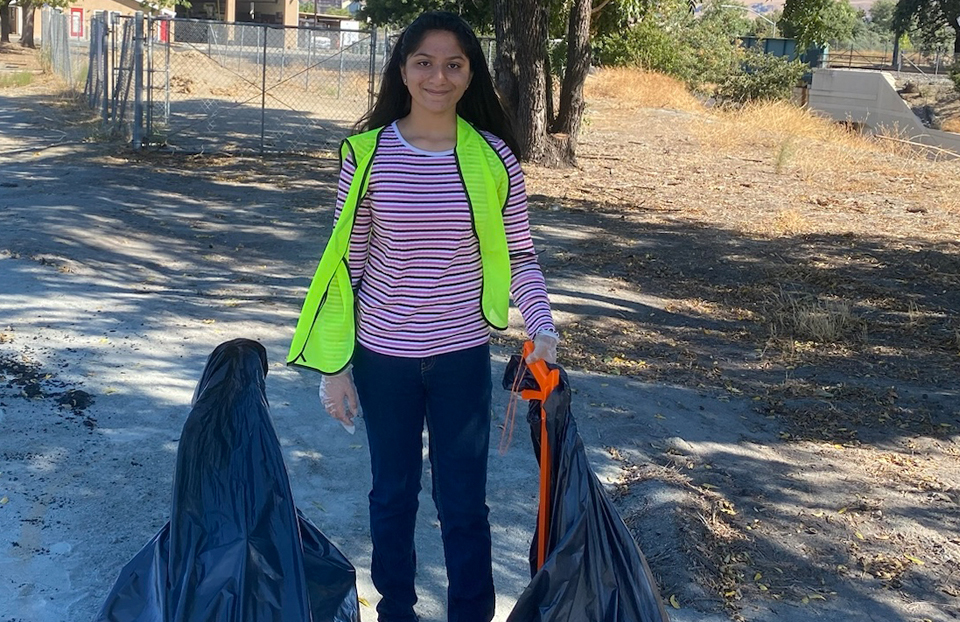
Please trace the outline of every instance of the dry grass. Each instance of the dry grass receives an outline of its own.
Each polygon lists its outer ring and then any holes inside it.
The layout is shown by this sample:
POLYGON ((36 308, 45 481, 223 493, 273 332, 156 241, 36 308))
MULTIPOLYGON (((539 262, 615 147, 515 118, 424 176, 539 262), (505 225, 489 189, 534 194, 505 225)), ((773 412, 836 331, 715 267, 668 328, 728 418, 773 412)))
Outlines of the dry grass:
POLYGON ((769 313, 772 331, 776 334, 783 334, 797 340, 826 344, 842 342, 851 339, 856 340, 861 337, 865 326, 854 312, 851 304, 841 299, 820 297, 790 293, 781 291, 771 302, 769 313))
POLYGON ((948 132, 960 133, 960 117, 956 117, 949 119, 945 120, 942 124, 941 129, 948 132))
POLYGON ((586 99, 612 99, 623 105, 633 108, 661 108, 685 111, 699 111, 704 108, 695 97, 690 94, 683 83, 666 75, 627 68, 606 68, 589 77, 585 86, 586 99))
POLYGON ((848 170, 852 167, 888 170, 890 165, 883 162, 884 156, 913 154, 912 148, 896 141, 879 143, 841 124, 834 123, 810 111, 787 102, 762 102, 734 110, 718 110, 692 124, 692 129, 703 145, 722 152, 731 153, 743 152, 745 147, 768 157, 777 173, 798 173, 802 179, 810 179, 823 172, 848 170))

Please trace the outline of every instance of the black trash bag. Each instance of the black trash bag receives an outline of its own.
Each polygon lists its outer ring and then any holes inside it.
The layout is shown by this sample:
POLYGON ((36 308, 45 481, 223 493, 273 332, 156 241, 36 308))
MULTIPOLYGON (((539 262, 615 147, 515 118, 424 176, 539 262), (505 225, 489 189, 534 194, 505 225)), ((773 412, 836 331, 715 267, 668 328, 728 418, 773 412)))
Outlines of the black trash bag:
MULTIPOLYGON (((547 434, 550 451, 550 507, 545 562, 538 572, 537 567, 539 527, 534 535, 530 550, 531 582, 521 595, 508 618, 508 622, 669 622, 668 617, 653 576, 638 546, 590 466, 570 408, 571 399, 567 375, 560 367, 550 367, 559 370, 560 382, 543 404, 547 417, 547 434)), ((537 381, 519 356, 512 356, 506 370, 502 386, 508 390, 539 389, 537 381)), ((540 462, 541 401, 530 399, 528 415, 536 458, 540 462)))
POLYGON ((220 345, 211 353, 193 398, 193 406, 182 431, 177 455, 171 520, 122 570, 96 621, 100 622, 359 622, 359 606, 354 567, 295 506, 279 443, 270 418, 265 391, 267 364, 265 348, 254 340, 238 339, 220 345))

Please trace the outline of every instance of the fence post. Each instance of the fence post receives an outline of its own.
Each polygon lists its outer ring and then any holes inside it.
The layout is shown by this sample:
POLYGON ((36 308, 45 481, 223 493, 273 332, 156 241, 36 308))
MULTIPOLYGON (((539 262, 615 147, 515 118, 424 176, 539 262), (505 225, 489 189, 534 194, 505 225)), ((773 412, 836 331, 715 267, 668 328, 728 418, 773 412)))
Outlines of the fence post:
POLYGON ((374 94, 376 86, 376 63, 377 41, 377 36, 378 28, 374 27, 371 30, 371 47, 369 71, 368 82, 368 110, 373 108, 374 101, 374 94))
MULTIPOLYGON (((342 88, 344 69, 344 49, 341 43, 339 54, 339 69, 338 76, 337 95, 337 99, 341 99, 342 88)), ((341 34, 341 41, 342 43, 342 32, 341 34)))
POLYGON ((132 147, 138 151, 142 146, 143 112, 143 100, 142 96, 143 84, 143 56, 144 16, 142 11, 136 11, 134 19, 134 118, 132 132, 132 147))
POLYGON ((265 135, 265 124, 266 72, 267 64, 266 60, 267 50, 267 27, 263 25, 263 58, 262 73, 261 96, 261 122, 260 145, 260 154, 264 155, 265 135))
POLYGON ((313 53, 314 33, 311 29, 306 32, 308 43, 308 55, 306 69, 304 72, 305 78, 304 90, 309 90, 309 76, 313 66, 313 53))
POLYGON ((171 77, 170 73, 171 69, 171 41, 173 37, 174 25, 173 19, 168 24, 168 30, 165 45, 165 92, 164 115, 164 123, 169 125, 170 121, 170 83, 171 77))
POLYGON ((154 70, 153 63, 154 41, 154 33, 155 23, 152 17, 146 16, 146 44, 147 64, 146 75, 147 79, 145 103, 146 103, 146 116, 145 135, 148 141, 153 134, 153 76, 154 70))
POLYGON ((109 14, 105 13, 102 18, 101 25, 101 39, 102 61, 103 65, 102 70, 103 93, 102 116, 104 125, 108 124, 109 114, 109 103, 111 95, 110 91, 111 81, 110 64, 109 33, 109 22, 108 18, 109 14))

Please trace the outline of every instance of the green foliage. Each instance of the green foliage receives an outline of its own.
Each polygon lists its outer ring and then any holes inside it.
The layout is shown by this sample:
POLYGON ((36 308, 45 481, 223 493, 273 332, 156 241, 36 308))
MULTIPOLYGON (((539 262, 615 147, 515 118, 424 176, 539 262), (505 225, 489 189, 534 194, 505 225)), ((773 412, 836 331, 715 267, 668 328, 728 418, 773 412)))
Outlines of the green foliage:
POLYGON ((869 28, 875 32, 882 33, 887 33, 893 30, 892 26, 893 22, 895 9, 897 4, 895 0, 875 0, 871 5, 869 11, 869 28))
POLYGON ((948 72, 948 75, 951 81, 953 82, 955 90, 960 94, 960 61, 953 63, 948 72))
POLYGON ((698 28, 720 34, 727 37, 745 36, 751 29, 751 22, 748 16, 749 11, 747 7, 740 2, 719 0, 712 0, 705 4, 701 13, 698 28))
POLYGON ((814 45, 822 45, 830 41, 842 41, 850 38, 857 23, 860 19, 857 12, 847 0, 786 0, 779 25, 785 37, 797 39, 799 46, 805 48, 814 45))
POLYGON ((719 101, 742 103, 749 101, 788 99, 807 68, 804 64, 798 61, 791 61, 765 53, 758 49, 747 50, 739 70, 729 76, 719 85, 716 94, 719 101))
POLYGON ((644 20, 632 28, 600 37, 594 45, 595 58, 599 64, 606 66, 637 66, 645 69, 675 76, 685 80, 689 78, 689 71, 680 42, 651 20, 644 20))
POLYGON ((430 10, 444 10, 459 14, 478 31, 491 30, 493 21, 492 2, 488 0, 483 0, 472 2, 463 2, 456 0, 367 0, 363 8, 358 12, 357 17, 361 21, 369 18, 374 25, 406 26, 421 13, 430 10))
MULTIPOLYGON (((177 6, 192 7, 190 0, 139 0, 141 10, 148 14, 157 14, 161 8, 167 8, 172 9, 177 6)), ((72 0, 55 0, 58 4, 53 5, 64 7, 73 4, 72 0)), ((221 11, 225 10, 224 5, 220 4, 217 10, 221 11)), ((45 0, 35 0, 46 4, 50 4, 45 0)))
POLYGON ((960 18, 960 0, 898 0, 891 25, 896 32, 910 33, 911 38, 922 51, 932 52, 938 49, 952 50, 955 43, 960 37, 960 31, 955 30, 960 18))
POLYGON ((715 0, 707 5, 700 16, 678 32, 678 38, 685 55, 685 59, 688 67, 686 80, 691 87, 698 88, 708 84, 718 84, 731 74, 737 71, 743 55, 742 50, 736 43, 737 39, 748 34, 752 25, 744 10, 735 8, 740 5, 715 0))
MULTIPOLYGON (((334 15, 338 16, 349 17, 352 15, 348 9, 332 7, 320 10, 317 12, 327 15, 334 15)), ((302 13, 313 13, 316 7, 313 0, 299 0, 299 11, 302 13)))
POLYGON ((830 41, 843 41, 849 39, 860 20, 856 11, 847 0, 787 0, 780 24, 785 36, 797 39, 800 46, 821 45, 830 41))
POLYGON ((24 71, 0 75, 0 88, 19 87, 28 86, 32 81, 34 74, 24 71))

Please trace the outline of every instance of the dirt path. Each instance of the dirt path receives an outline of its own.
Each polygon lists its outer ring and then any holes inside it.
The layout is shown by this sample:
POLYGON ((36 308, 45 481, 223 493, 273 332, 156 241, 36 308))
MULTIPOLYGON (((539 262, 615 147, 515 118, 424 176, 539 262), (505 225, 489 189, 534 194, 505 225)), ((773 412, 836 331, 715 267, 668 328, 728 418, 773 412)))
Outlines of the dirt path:
MULTIPOLYGON (((644 110, 622 111, 594 102, 578 171, 528 170, 534 228, 564 339, 563 356, 577 391, 574 409, 597 473, 607 482, 661 582, 675 620, 954 620, 960 575, 957 368, 957 212, 943 213, 953 190, 925 165, 891 159, 889 174, 805 170, 800 156, 783 163, 777 141, 733 152, 721 150, 699 114, 644 110), (827 345, 797 337, 797 308, 810 297, 846 301, 853 323, 827 345)), ((35 89, 0 92, 0 363, 0 416, 7 431, 0 449, 0 618, 34 622, 90 619, 120 568, 167 519, 175 444, 204 358, 218 342, 241 336, 259 339, 270 352, 269 394, 299 505, 349 556, 359 569, 361 595, 376 605, 366 568, 369 553, 364 500, 369 477, 362 434, 350 438, 317 412, 314 378, 281 365, 310 270, 329 230, 336 160, 311 158, 260 159, 136 157, 87 140, 85 125, 55 122, 65 105, 35 89)), ((518 439, 506 458, 491 454, 491 508, 497 556, 498 617, 502 621, 523 585, 537 483, 527 441, 518 439)), ((443 582, 435 520, 425 495, 420 519, 422 618, 443 619, 443 582)), ((516 330, 497 340, 497 368, 518 345, 516 330)), ((506 396, 498 396, 496 424, 501 420, 506 396)))

